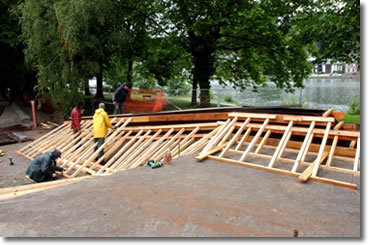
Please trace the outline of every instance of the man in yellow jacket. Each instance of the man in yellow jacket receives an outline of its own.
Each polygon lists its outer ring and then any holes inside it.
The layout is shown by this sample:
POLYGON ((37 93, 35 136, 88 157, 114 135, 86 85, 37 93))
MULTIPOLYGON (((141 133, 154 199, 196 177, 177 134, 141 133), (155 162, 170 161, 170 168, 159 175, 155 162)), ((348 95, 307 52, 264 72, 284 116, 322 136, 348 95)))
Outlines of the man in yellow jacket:
MULTIPOLYGON (((109 128, 116 128, 112 126, 107 114, 104 109, 105 109, 105 105, 104 103, 100 103, 99 105, 99 109, 96 110, 94 115, 93 118, 93 129, 94 143, 98 142, 98 145, 94 148, 95 151, 104 144, 106 135, 107 135, 108 129, 109 128)), ((98 155, 97 160, 103 156, 105 151, 101 150, 98 155)), ((102 162, 100 163, 103 165, 106 163, 102 162)))

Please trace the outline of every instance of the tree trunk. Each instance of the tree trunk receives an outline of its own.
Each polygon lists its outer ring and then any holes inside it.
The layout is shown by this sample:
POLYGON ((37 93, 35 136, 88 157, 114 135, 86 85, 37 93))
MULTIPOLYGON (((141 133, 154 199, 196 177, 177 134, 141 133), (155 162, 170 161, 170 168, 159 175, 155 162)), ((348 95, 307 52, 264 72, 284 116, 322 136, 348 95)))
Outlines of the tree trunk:
POLYGON ((85 96, 91 96, 91 94, 89 86, 89 81, 90 80, 86 79, 85 78, 84 85, 85 96))
POLYGON ((196 82, 193 78, 192 88, 192 92, 191 105, 193 107, 197 106, 197 87, 198 85, 197 80, 196 82))
POLYGON ((98 75, 97 73, 97 90, 95 98, 98 99, 104 99, 103 90, 103 71, 101 65, 100 68, 98 75))
POLYGON ((132 84, 132 75, 133 61, 132 57, 129 57, 128 61, 128 65, 127 78, 127 82, 128 84, 132 84))
POLYGON ((193 53, 194 67, 193 81, 198 81, 200 88, 200 107, 205 108, 210 107, 210 77, 214 74, 215 68, 214 59, 213 57, 214 53, 209 48, 205 48, 197 52, 193 53))

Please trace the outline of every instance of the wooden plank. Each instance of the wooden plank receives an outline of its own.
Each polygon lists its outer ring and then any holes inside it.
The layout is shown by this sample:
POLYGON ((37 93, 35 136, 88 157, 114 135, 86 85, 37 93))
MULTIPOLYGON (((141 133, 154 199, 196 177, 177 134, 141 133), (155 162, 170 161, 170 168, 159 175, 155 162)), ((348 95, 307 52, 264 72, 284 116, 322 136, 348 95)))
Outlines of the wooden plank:
POLYGON ((344 117, 345 113, 340 111, 334 111, 333 110, 332 115, 336 120, 344 120, 344 117))
POLYGON ((240 161, 244 161, 247 156, 252 149, 256 143, 258 139, 261 135, 264 129, 268 123, 269 122, 269 118, 267 118, 262 125, 262 126, 258 131, 251 142, 248 146, 239 160, 240 161))
POLYGON ((322 114, 322 117, 329 117, 332 113, 333 110, 331 108, 329 109, 322 114))
MULTIPOLYGON (((246 125, 250 122, 250 118, 247 118, 243 123, 239 130, 237 132, 234 136, 228 143, 221 153, 220 153, 219 157, 223 157, 226 152, 228 151, 238 138, 240 136, 244 129, 246 125)), ((220 145, 222 145, 221 143, 220 145)))
POLYGON ((334 118, 330 117, 327 118, 323 117, 305 116, 286 116, 288 115, 284 116, 284 120, 291 121, 289 120, 298 121, 311 121, 328 122, 334 122, 335 120, 334 118))
POLYGON ((5 200, 19 196, 26 194, 40 191, 61 186, 78 182, 89 178, 94 178, 91 176, 83 176, 85 177, 81 177, 72 179, 68 179, 56 180, 47 182, 39 183, 32 184, 19 186, 6 188, 1 188, 0 191, 0 200, 5 200))
POLYGON ((276 115, 270 114, 266 114, 250 113, 244 113, 234 112, 232 113, 228 113, 229 118, 230 117, 247 118, 254 118, 271 119, 276 119, 276 115))
POLYGON ((102 173, 102 171, 104 171, 109 167, 114 168, 118 165, 118 161, 122 158, 120 158, 131 146, 140 136, 143 132, 144 132, 142 128, 135 136, 131 139, 111 158, 98 172, 98 174, 102 173))
POLYGON ((304 139, 303 143, 301 147, 298 155, 293 166, 291 171, 294 172, 296 172, 296 168, 297 169, 300 162, 303 156, 303 155, 307 155, 303 153, 306 152, 306 147, 311 136, 312 136, 314 127, 315 126, 315 122, 313 120, 312 123, 311 123, 306 136, 304 139))
POLYGON ((190 154, 193 149, 198 149, 200 145, 204 144, 203 143, 208 141, 208 139, 212 137, 217 133, 221 126, 219 126, 213 130, 205 136, 187 148, 182 152, 182 155, 186 155, 190 154))
MULTIPOLYGON (((326 164, 327 166, 331 166, 331 164, 335 151, 338 141, 338 136, 334 136, 333 142, 332 143, 332 147, 331 145, 329 156, 326 164)), ((338 123, 338 124, 334 126, 334 130, 338 130, 343 126, 344 122, 342 121, 338 123)))
POLYGON ((210 155, 214 154, 223 149, 227 144, 225 143, 221 145, 214 148, 215 149, 210 150, 205 153, 201 154, 195 158, 198 160, 202 160, 206 158, 210 155))
POLYGON ((285 140, 282 145, 281 149, 278 155, 276 160, 281 157, 283 153, 285 150, 287 144, 290 139, 290 138, 292 134, 292 130, 290 131, 289 131, 285 140))
POLYGON ((322 161, 321 162, 323 151, 324 153, 326 143, 327 143, 328 136, 331 125, 331 123, 328 123, 325 132, 325 134, 322 140, 319 152, 317 156, 317 161, 315 165, 313 170, 312 175, 314 178, 317 175, 318 171, 319 168, 322 161))
MULTIPOLYGON (((207 157, 210 159, 219 161, 236 165, 244 166, 253 168, 263 170, 270 172, 281 174, 289 176, 293 176, 297 177, 301 175, 298 173, 293 173, 289 171, 274 168, 270 168, 259 165, 253 164, 254 163, 243 162, 235 160, 217 157, 211 155, 207 157)), ((349 183, 325 178, 311 176, 310 179, 314 181, 330 184, 338 186, 352 189, 356 189, 356 185, 354 184, 349 183)))
MULTIPOLYGON (((349 174, 352 174, 356 176, 360 176, 360 172, 358 171, 354 171, 350 169, 334 167, 324 166, 326 165, 321 165, 320 168, 331 171, 349 174)), ((259 158, 271 160, 272 158, 272 156, 263 154, 249 153, 250 156, 259 158)), ((278 160, 278 161, 289 164, 294 164, 295 160, 291 159, 283 158, 281 156, 278 160)), ((234 154, 238 154, 240 155, 244 152, 231 149, 228 151, 234 154)), ((309 162, 301 161, 300 164, 301 165, 309 167, 312 163, 309 162)), ((285 148, 287 149, 284 150, 293 152, 294 150, 285 148)), ((277 147, 270 146, 266 146, 264 147, 271 148, 275 148, 277 147)))
POLYGON ((328 154, 328 152, 323 152, 321 159, 316 158, 312 164, 306 169, 304 171, 298 178, 300 181, 305 182, 312 176, 312 173, 314 168, 317 163, 317 161, 321 161, 322 162, 327 158, 328 154))
POLYGON ((262 139, 261 143, 260 143, 255 151, 256 155, 257 154, 262 150, 263 146, 269 137, 271 133, 271 130, 268 130, 265 135, 262 139))
POLYGON ((289 121, 288 127, 286 129, 276 149, 271 160, 268 165, 269 168, 272 168, 277 159, 278 156, 283 144, 285 141, 289 133, 290 132, 293 125, 293 121, 289 121))
POLYGON ((357 141, 356 140, 352 140, 350 143, 349 148, 355 148, 357 141))
POLYGON ((218 144, 219 145, 221 145, 225 143, 232 133, 234 131, 235 127, 234 124, 228 131, 218 144))
POLYGON ((358 138, 356 153, 356 154, 353 167, 353 171, 358 171, 358 165, 360 157, 360 138, 358 138))
POLYGON ((192 142, 196 139, 192 138, 187 141, 185 142, 180 142, 180 144, 178 144, 178 148, 175 149, 172 153, 172 157, 173 159, 179 157, 180 157, 181 152, 179 152, 183 149, 185 149, 192 144, 192 142))
MULTIPOLYGON (((330 138, 333 138, 333 136, 338 135, 340 139, 349 140, 356 140, 359 136, 360 138, 360 133, 359 131, 337 130, 330 130, 329 134, 330 138)), ((275 125, 267 125, 265 129, 270 130, 274 133, 279 133, 284 134, 282 133, 286 130, 287 126, 275 125)), ((294 126, 293 129, 293 133, 294 135, 298 135, 305 136, 308 130, 308 128, 302 127, 298 127, 294 126)), ((313 132, 316 137, 323 137, 325 129, 314 128, 313 132)), ((246 126, 256 129, 261 127, 261 125, 256 123, 250 123, 246 126)), ((236 128, 240 128, 241 127, 241 123, 237 123, 235 124, 236 128)), ((224 123, 219 121, 218 124, 221 125, 224 123)))
POLYGON ((140 158, 136 160, 134 165, 132 166, 135 167, 142 165, 148 161, 153 155, 157 149, 160 143, 164 141, 173 131, 174 133, 174 129, 169 130, 171 131, 166 132, 166 134, 150 146, 149 147, 145 152, 144 154, 139 157, 140 158))
POLYGON ((247 137, 248 137, 252 130, 251 126, 250 128, 248 128, 246 132, 241 139, 238 144, 236 148, 234 149, 239 150, 241 146, 242 146, 247 137))
POLYGON ((239 118, 235 117, 230 121, 230 119, 228 119, 222 128, 220 128, 216 135, 212 138, 208 144, 201 152, 201 154, 206 152, 216 146, 217 144, 220 140, 234 124, 238 119, 239 118))
MULTIPOLYGON (((126 158, 123 160, 122 160, 120 164, 118 164, 116 168, 119 170, 122 169, 126 169, 133 164, 132 162, 133 160, 142 149, 148 145, 146 144, 149 140, 143 143, 141 142, 145 139, 144 137, 140 137, 140 138, 126 153, 126 158)), ((150 135, 151 131, 149 129, 145 134, 144 136, 150 135)), ((156 137, 158 132, 157 132, 151 137, 154 138, 156 137)))

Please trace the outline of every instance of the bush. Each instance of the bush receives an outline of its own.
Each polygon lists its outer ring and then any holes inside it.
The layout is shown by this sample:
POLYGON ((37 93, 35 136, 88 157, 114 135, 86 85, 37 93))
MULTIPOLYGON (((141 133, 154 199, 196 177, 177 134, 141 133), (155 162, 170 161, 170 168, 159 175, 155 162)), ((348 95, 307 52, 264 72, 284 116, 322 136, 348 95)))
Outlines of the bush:
POLYGON ((353 98, 349 104, 349 107, 348 114, 353 115, 360 115, 360 96, 356 94, 353 98))
POLYGON ((235 99, 231 96, 233 95, 227 94, 226 94, 223 96, 223 100, 226 102, 231 103, 236 103, 235 99))

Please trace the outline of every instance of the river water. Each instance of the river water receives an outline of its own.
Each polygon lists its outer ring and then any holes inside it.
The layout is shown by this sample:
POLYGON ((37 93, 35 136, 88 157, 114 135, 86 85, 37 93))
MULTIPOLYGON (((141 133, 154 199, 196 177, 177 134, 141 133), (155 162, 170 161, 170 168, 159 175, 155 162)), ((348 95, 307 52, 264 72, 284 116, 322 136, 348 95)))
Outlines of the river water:
POLYGON ((277 88, 273 83, 269 82, 267 87, 259 89, 258 92, 253 92, 250 88, 243 91, 230 88, 222 88, 219 84, 213 83, 211 88, 214 93, 216 98, 220 97, 224 98, 224 95, 231 95, 239 105, 262 106, 270 106, 292 104, 302 104, 303 108, 312 109, 317 109, 326 110, 331 108, 335 111, 342 111, 347 112, 349 108, 349 104, 354 97, 360 97, 360 76, 333 76, 329 77, 312 77, 305 81, 305 89, 298 89, 293 93, 288 93, 281 89, 277 88))

